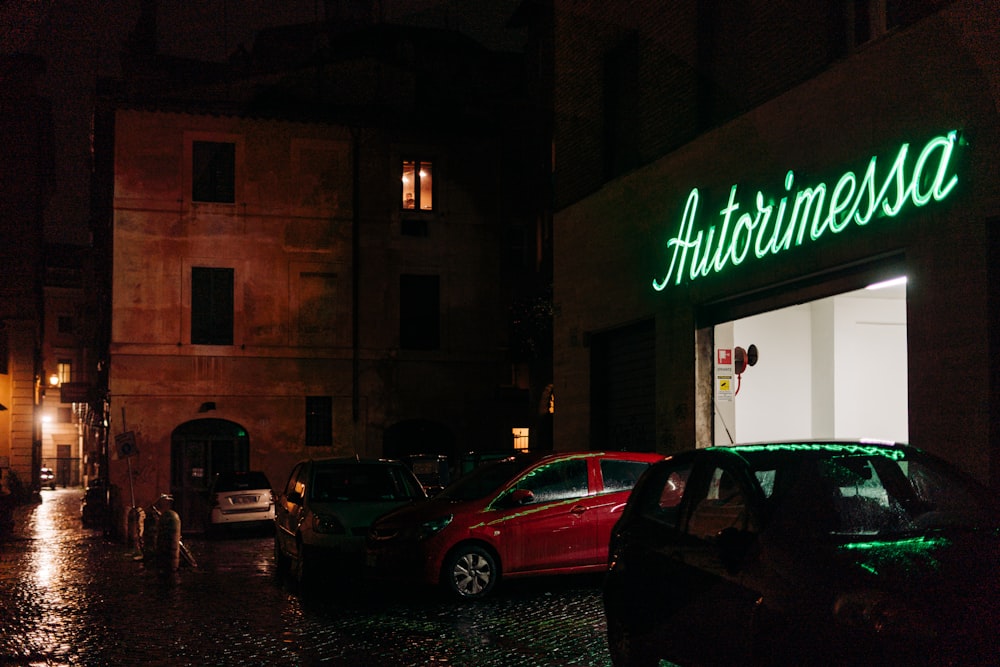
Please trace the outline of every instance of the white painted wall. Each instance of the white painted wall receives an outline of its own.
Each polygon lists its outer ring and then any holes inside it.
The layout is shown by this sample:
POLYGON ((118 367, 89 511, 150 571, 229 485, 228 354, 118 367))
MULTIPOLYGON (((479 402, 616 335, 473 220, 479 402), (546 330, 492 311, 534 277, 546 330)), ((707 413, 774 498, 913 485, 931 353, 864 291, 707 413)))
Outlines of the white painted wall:
MULTIPOLYGON (((748 368, 739 382, 729 429, 737 442, 808 438, 876 438, 903 441, 908 440, 906 324, 906 299, 878 297, 876 293, 861 291, 774 311, 732 322, 732 345, 746 348, 755 343, 761 358, 756 366, 748 368)), ((729 440, 726 431, 716 428, 715 444, 726 444, 729 440)), ((725 327, 723 336, 728 342, 729 334, 725 327)))
POLYGON ((905 300, 878 298, 859 298, 838 295, 835 299, 836 322, 835 416, 836 436, 847 438, 864 437, 908 441, 907 361, 905 300))

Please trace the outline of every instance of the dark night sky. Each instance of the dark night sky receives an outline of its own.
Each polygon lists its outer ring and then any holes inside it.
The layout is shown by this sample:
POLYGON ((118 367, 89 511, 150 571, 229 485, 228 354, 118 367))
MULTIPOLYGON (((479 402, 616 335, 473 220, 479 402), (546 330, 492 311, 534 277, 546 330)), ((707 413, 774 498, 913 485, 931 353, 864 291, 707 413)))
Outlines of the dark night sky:
MULTIPOLYGON (((96 78, 119 75, 118 52, 139 17, 140 0, 0 0, 0 54, 33 53, 47 59, 47 71, 39 82, 39 92, 53 101, 56 151, 55 190, 45 212, 46 241, 88 245, 90 146, 90 114, 93 104, 96 78)), ((165 55, 222 61, 241 44, 252 49, 253 37, 259 27, 310 22, 323 14, 323 0, 158 0, 158 51, 165 55)), ((465 32, 492 49, 514 51, 521 49, 523 34, 505 29, 503 25, 522 0, 372 0, 387 22, 449 28, 465 32)), ((337 0, 330 5, 350 5, 352 0, 337 0)))

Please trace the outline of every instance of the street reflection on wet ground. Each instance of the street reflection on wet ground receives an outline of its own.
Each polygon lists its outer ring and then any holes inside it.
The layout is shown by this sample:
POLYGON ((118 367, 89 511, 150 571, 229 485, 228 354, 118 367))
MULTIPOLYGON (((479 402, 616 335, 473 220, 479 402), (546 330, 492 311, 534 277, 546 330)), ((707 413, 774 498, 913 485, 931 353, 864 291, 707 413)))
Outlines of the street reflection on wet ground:
POLYGON ((17 509, 15 535, 0 541, 0 665, 436 665, 598 667, 609 665, 598 577, 568 577, 506 582, 492 599, 472 604, 453 601, 430 589, 402 591, 372 586, 357 579, 324 587, 304 596, 274 577, 272 537, 256 535, 217 540, 186 539, 199 565, 164 574, 142 562, 123 544, 106 540, 101 531, 82 527, 79 512, 82 489, 42 491, 43 503, 17 509))

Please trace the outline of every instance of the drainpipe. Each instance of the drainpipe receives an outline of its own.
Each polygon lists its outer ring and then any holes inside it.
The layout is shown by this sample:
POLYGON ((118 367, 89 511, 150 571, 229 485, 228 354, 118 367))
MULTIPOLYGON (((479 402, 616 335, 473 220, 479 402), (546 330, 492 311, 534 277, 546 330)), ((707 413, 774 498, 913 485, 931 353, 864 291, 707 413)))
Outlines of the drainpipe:
POLYGON ((358 423, 360 410, 359 405, 360 365, 359 354, 360 340, 359 327, 360 284, 361 280, 360 271, 360 176, 359 172, 360 166, 360 128, 351 128, 352 142, 352 291, 352 417, 354 424, 358 423))

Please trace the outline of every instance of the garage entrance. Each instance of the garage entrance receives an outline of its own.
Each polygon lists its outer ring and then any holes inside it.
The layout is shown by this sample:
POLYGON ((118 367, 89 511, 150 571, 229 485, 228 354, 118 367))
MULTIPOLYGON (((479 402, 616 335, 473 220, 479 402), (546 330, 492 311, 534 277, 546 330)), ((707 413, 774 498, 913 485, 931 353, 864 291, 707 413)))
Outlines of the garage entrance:
POLYGON ((713 439, 715 445, 783 439, 865 438, 908 441, 908 399, 905 277, 901 276, 857 290, 721 323, 714 326, 714 418, 713 439), (741 369, 741 361, 753 362, 756 355, 756 362, 741 369))

